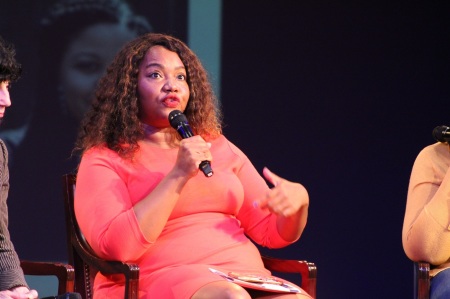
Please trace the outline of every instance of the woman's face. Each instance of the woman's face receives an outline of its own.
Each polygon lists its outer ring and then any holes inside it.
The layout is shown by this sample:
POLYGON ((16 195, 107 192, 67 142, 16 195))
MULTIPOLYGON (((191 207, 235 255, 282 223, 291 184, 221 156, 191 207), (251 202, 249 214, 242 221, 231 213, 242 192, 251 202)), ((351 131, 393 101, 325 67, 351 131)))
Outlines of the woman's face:
POLYGON ((98 24, 87 28, 74 38, 68 47, 62 58, 62 62, 60 72, 60 86, 63 99, 70 115, 74 117, 77 122, 80 122, 91 103, 94 95, 94 90, 100 77, 105 73, 107 67, 111 62, 115 55, 126 42, 136 37, 135 33, 126 28, 122 25, 105 23, 107 24, 98 24))
POLYGON ((141 121, 151 126, 158 128, 163 128, 169 126, 168 116, 170 112, 176 109, 184 111, 187 105, 190 94, 189 87, 187 81, 187 75, 185 67, 177 53, 168 50, 161 46, 153 46, 146 54, 139 67, 138 82, 138 93, 141 106, 141 121))

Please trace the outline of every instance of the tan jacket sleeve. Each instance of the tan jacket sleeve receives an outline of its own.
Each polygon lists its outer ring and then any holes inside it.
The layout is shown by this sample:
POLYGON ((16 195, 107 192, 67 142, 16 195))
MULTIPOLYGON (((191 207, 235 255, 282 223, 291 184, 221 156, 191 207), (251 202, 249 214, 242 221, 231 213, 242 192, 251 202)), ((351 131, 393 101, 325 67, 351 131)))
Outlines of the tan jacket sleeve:
POLYGON ((414 261, 427 261, 434 265, 439 265, 449 261, 450 257, 450 173, 449 169, 450 161, 450 152, 449 145, 441 143, 437 143, 424 148, 417 157, 412 170, 409 184, 406 208, 402 233, 402 237, 403 247, 407 256, 414 261))

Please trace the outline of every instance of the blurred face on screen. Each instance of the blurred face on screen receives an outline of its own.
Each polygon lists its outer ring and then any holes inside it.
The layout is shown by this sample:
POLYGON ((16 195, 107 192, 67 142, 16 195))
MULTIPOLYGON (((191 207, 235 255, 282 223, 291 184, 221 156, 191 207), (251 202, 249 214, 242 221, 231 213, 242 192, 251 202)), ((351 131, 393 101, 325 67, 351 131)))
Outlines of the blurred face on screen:
POLYGON ((126 42, 136 37, 135 33, 131 31, 123 25, 110 23, 112 24, 99 24, 89 27, 76 36, 68 46, 66 53, 63 55, 60 73, 61 82, 62 96, 69 113, 79 123, 90 105, 94 95, 94 90, 99 79, 104 73, 107 67, 113 59, 115 55, 126 42))

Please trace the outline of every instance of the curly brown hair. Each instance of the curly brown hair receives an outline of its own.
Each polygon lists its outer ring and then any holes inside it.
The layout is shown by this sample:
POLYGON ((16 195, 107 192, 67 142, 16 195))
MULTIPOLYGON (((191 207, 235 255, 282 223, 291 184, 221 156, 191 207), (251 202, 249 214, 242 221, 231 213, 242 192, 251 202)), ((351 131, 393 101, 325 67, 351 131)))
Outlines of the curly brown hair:
MULTIPOLYGON (((218 137, 222 132, 222 115, 206 72, 199 59, 188 47, 184 42, 170 35, 154 33, 148 33, 137 38, 126 45, 117 55, 109 67, 105 76, 100 80, 92 107, 83 120, 77 143, 77 149, 83 152, 95 146, 105 145, 110 149, 115 151, 123 158, 131 159, 133 155, 139 148, 138 141, 145 139, 144 130, 139 118, 141 108, 137 90, 139 66, 150 48, 158 45, 177 53, 186 68, 188 85, 190 90, 190 95, 187 106, 184 112, 194 133, 200 135, 206 140, 211 140, 218 137)), ((173 138, 180 138, 176 131, 172 129, 173 138)))

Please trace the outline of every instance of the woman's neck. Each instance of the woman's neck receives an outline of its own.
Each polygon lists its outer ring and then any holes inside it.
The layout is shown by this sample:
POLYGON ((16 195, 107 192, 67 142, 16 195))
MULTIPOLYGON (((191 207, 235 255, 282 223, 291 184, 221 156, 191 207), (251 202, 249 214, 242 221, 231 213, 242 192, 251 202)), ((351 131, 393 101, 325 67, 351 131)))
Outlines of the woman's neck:
POLYGON ((145 136, 144 142, 146 142, 161 148, 169 149, 174 148, 179 146, 179 140, 175 137, 177 137, 176 133, 171 127, 161 128, 157 128, 143 123, 144 132, 145 136))

